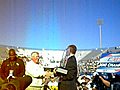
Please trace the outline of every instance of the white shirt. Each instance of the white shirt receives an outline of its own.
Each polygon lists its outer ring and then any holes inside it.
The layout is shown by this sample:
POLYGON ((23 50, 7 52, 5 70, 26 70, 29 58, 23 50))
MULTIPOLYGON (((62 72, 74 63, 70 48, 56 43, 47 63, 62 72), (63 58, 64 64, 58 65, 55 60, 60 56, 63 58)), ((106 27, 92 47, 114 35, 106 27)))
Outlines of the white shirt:
POLYGON ((38 77, 43 75, 44 73, 44 68, 39 64, 34 63, 32 60, 31 61, 26 63, 26 74, 31 76, 34 77, 38 77))
POLYGON ((50 81, 48 84, 48 86, 58 86, 58 82, 55 81, 53 82, 50 81))

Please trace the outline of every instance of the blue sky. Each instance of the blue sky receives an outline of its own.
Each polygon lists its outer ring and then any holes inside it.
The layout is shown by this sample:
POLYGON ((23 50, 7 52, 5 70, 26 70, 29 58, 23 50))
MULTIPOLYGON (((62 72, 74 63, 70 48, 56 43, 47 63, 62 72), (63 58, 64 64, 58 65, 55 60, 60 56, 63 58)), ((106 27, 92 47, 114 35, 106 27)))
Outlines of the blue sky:
POLYGON ((98 48, 100 47, 99 42, 99 28, 97 24, 97 21, 99 18, 103 20, 102 31, 102 48, 118 46, 120 45, 120 35, 119 37, 120 29, 120 19, 119 21, 120 15, 120 0, 0 0, 0 44, 5 45, 16 46, 21 47, 34 48, 43 49, 41 48, 50 49, 62 49, 66 48, 69 44, 74 44, 80 49, 89 49, 98 48))

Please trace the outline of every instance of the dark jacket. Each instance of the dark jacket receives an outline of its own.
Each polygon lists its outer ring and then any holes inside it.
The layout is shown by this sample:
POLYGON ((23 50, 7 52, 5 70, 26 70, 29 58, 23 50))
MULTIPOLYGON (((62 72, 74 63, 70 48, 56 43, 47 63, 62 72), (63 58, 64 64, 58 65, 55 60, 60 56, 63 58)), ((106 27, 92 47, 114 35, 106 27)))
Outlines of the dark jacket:
POLYGON ((68 58, 67 63, 65 69, 69 70, 68 71, 67 75, 62 75, 61 79, 60 77, 60 82, 58 84, 58 90, 77 90, 76 84, 77 74, 77 64, 75 56, 72 56, 68 58))
POLYGON ((23 60, 20 59, 16 57, 14 61, 10 61, 9 58, 3 61, 2 65, 1 66, 1 75, 2 79, 6 79, 7 78, 9 74, 9 70, 14 70, 13 75, 16 77, 23 77, 21 76, 25 75, 25 66, 23 60))

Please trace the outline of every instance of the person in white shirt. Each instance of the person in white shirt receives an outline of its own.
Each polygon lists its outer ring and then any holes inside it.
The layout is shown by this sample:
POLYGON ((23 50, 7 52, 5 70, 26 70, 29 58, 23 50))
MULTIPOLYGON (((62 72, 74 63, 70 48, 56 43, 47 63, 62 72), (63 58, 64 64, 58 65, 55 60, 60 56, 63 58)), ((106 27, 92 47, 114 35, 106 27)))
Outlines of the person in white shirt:
MULTIPOLYGON (((40 78, 44 75, 44 69, 42 65, 40 64, 39 63, 39 57, 40 57, 38 52, 32 52, 31 55, 31 60, 30 61, 26 63, 26 74, 31 76, 33 78, 33 82, 31 82, 35 84, 34 81, 38 82, 39 81, 35 81, 40 78), (35 78, 36 78, 36 79, 35 80, 35 78)), ((41 83, 42 83, 42 82, 41 81, 41 83)))

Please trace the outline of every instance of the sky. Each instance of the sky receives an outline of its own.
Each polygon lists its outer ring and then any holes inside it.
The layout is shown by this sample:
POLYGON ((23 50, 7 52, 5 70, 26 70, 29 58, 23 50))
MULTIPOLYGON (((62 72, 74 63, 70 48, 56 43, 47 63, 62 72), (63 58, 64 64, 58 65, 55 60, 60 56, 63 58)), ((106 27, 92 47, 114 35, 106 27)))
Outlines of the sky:
POLYGON ((40 49, 64 49, 70 44, 74 44, 76 45, 78 49, 90 49, 99 48, 100 46, 100 29, 98 24, 97 23, 98 19, 100 19, 103 21, 102 28, 102 48, 115 47, 120 45, 120 35, 119 37, 120 31, 120 0, 0 0, 0 45, 9 45, 11 46, 22 47, 40 49))

